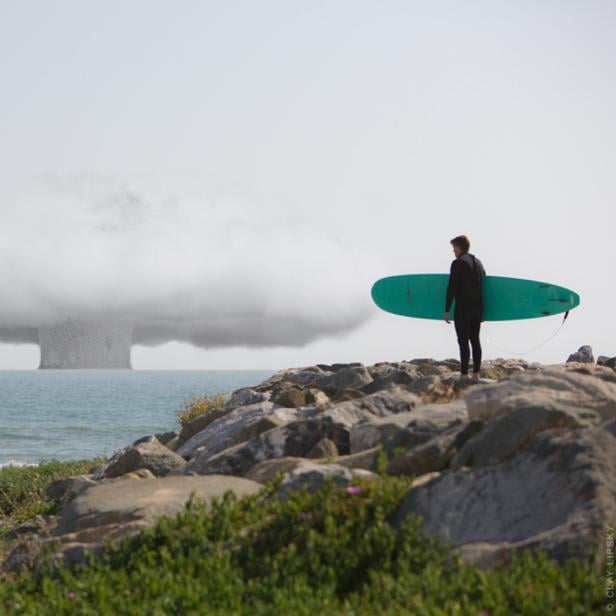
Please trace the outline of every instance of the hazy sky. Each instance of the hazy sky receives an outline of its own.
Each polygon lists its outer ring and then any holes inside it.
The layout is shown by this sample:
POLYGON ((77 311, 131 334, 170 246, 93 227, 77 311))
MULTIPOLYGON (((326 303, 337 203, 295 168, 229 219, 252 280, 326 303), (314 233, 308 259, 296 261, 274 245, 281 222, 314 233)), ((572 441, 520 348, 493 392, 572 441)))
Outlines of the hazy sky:
MULTIPOLYGON (((0 327, 71 316, 98 307, 135 314, 153 326, 161 323, 185 342, 133 347, 134 368, 276 368, 321 362, 394 360, 458 356, 453 327, 441 322, 407 319, 379 312, 369 299, 372 280, 395 273, 447 272, 452 258, 449 239, 466 232, 489 274, 539 279, 567 286, 581 294, 581 302, 556 338, 525 359, 560 362, 583 344, 591 344, 596 354, 616 355, 613 233, 616 228, 616 8, 614 0, 352 1, 64 1, 0 0, 0 327)), ((508 356, 531 349, 557 331, 562 316, 534 320, 483 324, 484 356, 508 356)), ((38 346, 0 343, 0 368, 37 368, 38 346)))

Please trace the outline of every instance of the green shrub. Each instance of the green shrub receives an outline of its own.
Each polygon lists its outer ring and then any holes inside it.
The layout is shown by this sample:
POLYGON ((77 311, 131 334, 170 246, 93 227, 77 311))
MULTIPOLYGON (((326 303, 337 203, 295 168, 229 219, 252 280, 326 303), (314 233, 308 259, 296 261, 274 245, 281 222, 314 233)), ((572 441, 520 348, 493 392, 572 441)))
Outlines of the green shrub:
POLYGON ((175 411, 181 426, 188 423, 198 417, 214 409, 219 409, 223 407, 226 399, 226 395, 221 393, 213 396, 208 395, 198 396, 196 395, 188 402, 184 406, 181 410, 175 411))
POLYGON ((336 488, 330 482, 313 494, 297 491, 285 502, 270 498, 274 485, 260 494, 240 500, 229 494, 209 507, 192 501, 178 517, 162 519, 156 526, 108 548, 105 559, 74 570, 47 567, 0 584, 0 611, 26 615, 67 614, 240 615, 356 615, 395 614, 447 616, 574 615, 600 613, 603 599, 602 581, 589 564, 572 560, 560 566, 537 551, 515 556, 511 565, 485 572, 462 564, 451 548, 420 532, 420 519, 410 515, 398 531, 387 522, 408 488, 408 478, 385 478, 377 482, 358 482, 354 489, 336 488))
POLYGON ((0 469, 0 518, 9 518, 15 522, 23 521, 39 513, 49 513, 55 505, 45 501, 43 494, 45 489, 56 480, 75 475, 87 474, 100 460, 85 460, 62 462, 55 460, 41 462, 35 466, 5 466, 0 469))

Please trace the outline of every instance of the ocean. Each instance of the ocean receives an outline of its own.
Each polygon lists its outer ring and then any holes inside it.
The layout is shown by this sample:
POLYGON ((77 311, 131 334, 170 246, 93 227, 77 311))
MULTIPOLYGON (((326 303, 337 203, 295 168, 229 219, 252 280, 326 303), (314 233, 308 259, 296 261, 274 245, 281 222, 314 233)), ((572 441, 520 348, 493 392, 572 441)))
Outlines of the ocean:
POLYGON ((25 371, 0 371, 0 467, 9 464, 35 464, 43 460, 90 459, 99 456, 109 456, 116 450, 145 435, 179 429, 176 412, 195 395, 229 393, 238 388, 257 384, 271 376, 274 371, 263 370, 153 371, 120 370, 29 370, 25 371))

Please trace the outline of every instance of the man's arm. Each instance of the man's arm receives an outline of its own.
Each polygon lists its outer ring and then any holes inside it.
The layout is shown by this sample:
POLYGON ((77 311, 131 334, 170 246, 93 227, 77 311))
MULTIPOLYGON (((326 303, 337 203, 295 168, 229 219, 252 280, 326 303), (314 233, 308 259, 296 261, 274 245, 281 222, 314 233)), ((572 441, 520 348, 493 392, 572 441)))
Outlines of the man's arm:
POLYGON ((446 295, 446 302, 445 311, 447 315, 450 312, 451 306, 458 289, 460 281, 460 274, 457 261, 453 261, 450 269, 450 273, 446 295))

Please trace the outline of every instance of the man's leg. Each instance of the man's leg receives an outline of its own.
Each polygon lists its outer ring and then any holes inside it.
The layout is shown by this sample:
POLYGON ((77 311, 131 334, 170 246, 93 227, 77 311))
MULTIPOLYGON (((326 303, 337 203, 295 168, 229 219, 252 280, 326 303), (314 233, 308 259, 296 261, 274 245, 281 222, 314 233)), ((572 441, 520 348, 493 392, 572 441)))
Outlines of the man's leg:
POLYGON ((472 348, 473 366, 473 376, 478 378, 480 370, 482 358, 482 350, 480 342, 480 329, 482 316, 480 312, 471 314, 469 321, 469 331, 470 343, 472 348))
POLYGON ((469 338, 470 334, 469 329, 470 324, 467 312, 460 311, 456 310, 454 321, 460 352, 461 372, 462 375, 467 375, 470 359, 469 338))

